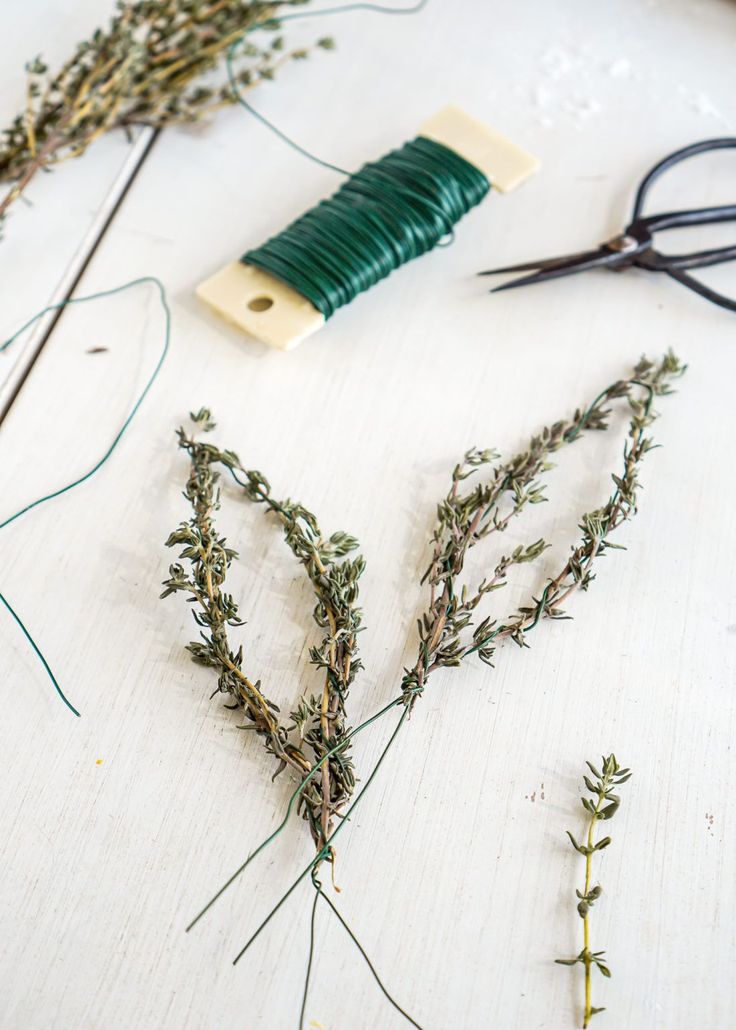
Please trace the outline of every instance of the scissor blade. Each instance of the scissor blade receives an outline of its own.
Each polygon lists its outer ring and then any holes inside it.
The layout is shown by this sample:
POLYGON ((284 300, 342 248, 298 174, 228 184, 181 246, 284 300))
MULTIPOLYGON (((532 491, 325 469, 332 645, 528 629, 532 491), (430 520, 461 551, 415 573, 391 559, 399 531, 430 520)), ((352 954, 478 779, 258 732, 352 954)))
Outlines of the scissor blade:
POLYGON ((539 260, 491 269, 479 272, 478 276, 485 276, 517 272, 528 271, 535 269, 541 270, 561 266, 567 267, 572 262, 587 258, 592 254, 597 254, 601 251, 583 251, 557 257, 539 260))
POLYGON ((534 284, 566 276, 597 267, 615 267, 629 262, 626 255, 615 253, 605 246, 592 251, 583 252, 554 261, 528 266, 538 270, 532 274, 515 279, 494 288, 489 292, 501 292, 521 286, 534 284))
MULTIPOLYGON (((522 276, 492 288, 489 292, 493 293, 502 292, 523 286, 530 285, 546 281, 554 277, 559 277, 550 275, 549 269, 545 269, 526 276, 522 276)), ((564 275, 571 274, 570 271, 559 272, 559 275, 564 275)))

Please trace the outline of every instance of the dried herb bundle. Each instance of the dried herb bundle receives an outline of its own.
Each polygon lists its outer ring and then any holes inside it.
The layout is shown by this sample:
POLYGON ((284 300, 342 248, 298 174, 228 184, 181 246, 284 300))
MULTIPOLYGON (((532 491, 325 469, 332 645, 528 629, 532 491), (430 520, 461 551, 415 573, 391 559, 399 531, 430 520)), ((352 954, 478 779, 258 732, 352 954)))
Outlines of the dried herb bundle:
MULTIPOLYGON (((272 77, 286 61, 308 57, 307 49, 284 50, 284 39, 275 33, 279 11, 304 4, 309 0, 283 0, 273 3, 244 0, 120 0, 107 30, 100 29, 80 44, 59 71, 52 74, 40 56, 27 63, 27 106, 3 132, 0 147, 0 182, 13 184, 0 203, 0 224, 11 204, 19 198, 39 171, 49 171, 64 160, 82 155, 97 138, 115 129, 129 130, 135 126, 157 127, 199 119, 237 100, 230 82, 213 84, 207 74, 217 68, 226 52, 246 33, 260 26, 274 31, 267 45, 259 46, 249 41, 238 48, 238 64, 232 74, 240 91, 272 77)), ((327 50, 335 44, 326 37, 316 43, 327 50)))
MULTIPOLYGON (((422 579, 429 584, 430 603, 418 622, 419 644, 415 665, 405 670, 397 697, 351 732, 344 729, 345 690, 355 669, 354 642, 360 619, 347 607, 343 621, 327 619, 331 632, 311 659, 328 670, 320 714, 331 691, 337 716, 330 736, 316 720, 316 703, 305 702, 305 718, 311 717, 314 734, 312 769, 291 763, 303 778, 293 797, 305 803, 318 853, 302 871, 234 959, 238 962, 295 888, 326 858, 332 859, 332 841, 371 782, 435 669, 457 666, 475 654, 490 666, 498 644, 507 638, 525 648, 529 632, 543 619, 567 618, 561 605, 577 589, 587 590, 592 581, 594 561, 616 545, 609 540, 610 533, 636 512, 639 466, 654 444, 647 431, 656 417, 653 398, 671 393, 671 382, 686 370, 671 351, 656 365, 642 358, 629 378, 617 381, 601 392, 589 406, 533 436, 526 449, 507 462, 495 464, 485 483, 465 488, 465 480, 498 458, 492 451, 470 450, 454 469, 449 492, 439 506, 430 564, 422 579), (540 477, 552 467, 550 458, 558 449, 579 439, 585 431, 607 429, 611 401, 625 398, 632 412, 621 474, 612 474, 615 490, 600 508, 581 516, 582 537, 559 571, 531 601, 500 623, 487 617, 473 625, 479 605, 486 595, 502 587, 512 566, 537 560, 547 546, 541 539, 499 558, 491 574, 472 590, 461 579, 468 550, 495 532, 502 532, 527 506, 545 500, 540 477), (344 810, 350 792, 341 791, 338 804, 332 804, 333 792, 316 792, 312 786, 321 760, 327 758, 333 783, 332 762, 344 759, 351 737, 399 705, 402 716, 360 791, 344 810), (317 809, 329 795, 332 815, 339 811, 343 819, 331 829, 323 808, 317 809), (349 673, 345 675, 346 663, 338 661, 340 641, 345 641, 349 673)), ((195 482, 203 465, 209 478, 214 462, 227 469, 251 500, 265 503, 282 519, 290 542, 293 509, 304 522, 303 509, 272 501, 268 485, 260 473, 244 470, 234 453, 191 441, 182 431, 179 443, 191 453, 195 482)), ((208 549, 196 519, 176 532, 168 542, 188 545, 182 555, 193 562, 195 578, 187 578, 180 566, 172 566, 166 592, 186 590, 201 604, 202 589, 197 585, 208 549)), ((290 543, 295 554, 304 562, 316 589, 323 581, 309 548, 322 549, 322 539, 309 517, 304 551, 290 543)), ((255 850, 189 925, 193 926, 285 825, 289 812, 278 828, 255 850)), ((344 561, 338 582, 351 584, 350 600, 358 594, 355 581, 363 570, 362 559, 357 574, 344 561)), ((324 625, 328 603, 339 609, 335 598, 318 603, 318 621, 324 625)), ((207 649, 205 663, 222 666, 220 657, 207 649)), ((194 417, 208 429, 208 411, 194 417)), ((190 646, 196 660, 200 660, 199 644, 190 646)), ((220 561, 219 571, 223 578, 228 562, 220 561)), ((302 719, 297 711, 291 718, 297 726, 302 719)), ((209 494, 206 509, 213 510, 209 494)))
MULTIPOLYGON (((169 536, 167 546, 183 546, 179 559, 189 562, 189 571, 179 563, 171 565, 162 598, 176 592, 186 593, 195 604, 194 619, 202 629, 201 640, 187 645, 194 661, 218 670, 218 690, 230 696, 279 763, 276 775, 288 766, 303 780, 330 750, 345 743, 321 765, 320 778, 310 777, 300 797, 301 810, 308 823, 319 853, 327 844, 337 815, 351 797, 355 782, 347 735, 345 706, 350 686, 361 666, 356 643, 362 616, 358 606, 358 582, 365 568, 363 556, 345 557, 359 547, 356 539, 341 531, 325 538, 314 515, 297 502, 275 500, 262 473, 243 469, 236 454, 197 440, 182 429, 178 431, 179 444, 188 454, 192 465, 184 494, 192 506, 193 516, 169 536), (301 698, 288 723, 281 722, 279 708, 265 695, 260 680, 253 681, 243 670, 243 648, 233 651, 227 629, 242 625, 234 598, 223 589, 227 572, 236 554, 218 534, 213 520, 220 503, 218 464, 230 472, 252 501, 263 504, 280 520, 286 543, 307 572, 316 598, 314 620, 325 633, 320 645, 310 650, 311 662, 325 674, 322 694, 301 698)), ((215 426, 206 408, 191 416, 198 430, 208 432, 215 426)))
POLYGON ((415 705, 431 673, 439 668, 457 665, 475 653, 490 666, 498 644, 507 638, 524 648, 527 634, 544 618, 567 618, 561 606, 576 589, 586 590, 594 577, 591 569, 596 558, 615 546, 607 537, 623 522, 635 513, 639 466, 645 454, 655 445, 645 432, 656 417, 651 405, 655 396, 669 394, 671 381, 686 370, 670 351, 657 366, 642 358, 630 378, 614 382, 585 409, 576 411, 571 421, 556 422, 531 439, 527 449, 505 463, 496 464, 487 482, 463 491, 462 483, 476 471, 499 457, 492 451, 470 450, 454 469, 450 491, 439 506, 431 561, 424 577, 430 588, 430 604, 419 620, 419 648, 415 665, 406 671, 401 685, 407 706, 415 705), (633 412, 621 475, 611 475, 616 489, 603 506, 582 516, 580 526, 583 536, 557 575, 549 581, 540 595, 501 623, 486 617, 473 628, 474 613, 485 595, 504 586, 511 566, 536 560, 548 546, 541 539, 500 559, 492 573, 473 590, 459 582, 468 550, 485 538, 504 529, 526 506, 546 500, 539 477, 552 467, 549 460, 554 452, 576 440, 587 430, 605 430, 608 426, 609 402, 626 397, 633 412))
POLYGON ((601 885, 591 886, 592 856, 609 846, 611 842, 610 836, 605 836, 596 842, 594 838, 597 822, 611 820, 620 806, 620 798, 613 790, 627 781, 631 775, 630 769, 621 769, 614 754, 602 758, 602 773, 591 762, 585 762, 596 779, 595 784, 586 774, 582 778, 592 798, 581 797, 581 802, 589 817, 585 844, 579 844, 571 832, 567 832, 573 848, 586 859, 584 890, 575 892, 578 898, 577 911, 583 921, 583 948, 575 958, 555 960, 560 964, 570 966, 582 964, 585 970, 585 993, 583 1029, 587 1028, 593 1015, 605 1010, 601 1007, 593 1007, 591 1000, 591 972, 593 965, 606 977, 610 978, 611 972, 604 958, 604 951, 592 952, 590 948, 589 923, 589 911, 602 893, 601 885))

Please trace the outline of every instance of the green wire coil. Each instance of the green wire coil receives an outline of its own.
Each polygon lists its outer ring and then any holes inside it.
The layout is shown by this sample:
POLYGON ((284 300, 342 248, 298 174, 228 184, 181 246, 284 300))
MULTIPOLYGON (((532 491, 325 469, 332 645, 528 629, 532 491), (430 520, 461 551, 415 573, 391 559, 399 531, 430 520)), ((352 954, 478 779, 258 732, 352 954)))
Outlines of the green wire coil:
POLYGON ((259 247, 246 252, 240 260, 268 272, 308 299, 326 318, 405 263, 434 248, 452 232, 454 225, 490 191, 490 181, 479 169, 452 150, 428 138, 420 136, 376 161, 366 164, 335 193, 259 247))

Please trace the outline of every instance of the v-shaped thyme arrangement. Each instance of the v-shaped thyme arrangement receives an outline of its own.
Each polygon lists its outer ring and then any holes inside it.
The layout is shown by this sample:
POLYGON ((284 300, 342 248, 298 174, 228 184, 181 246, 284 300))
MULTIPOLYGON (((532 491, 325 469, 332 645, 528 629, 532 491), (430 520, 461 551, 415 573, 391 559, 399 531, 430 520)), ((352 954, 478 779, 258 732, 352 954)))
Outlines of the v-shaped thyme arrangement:
MULTIPOLYGON (((359 546, 354 538, 340 531, 325 539, 315 516, 297 502, 273 500, 267 480, 260 473, 243 470, 236 455, 195 439, 180 428, 179 444, 190 456, 191 468, 185 491, 194 513, 190 521, 181 524, 169 537, 167 546, 184 546, 180 558, 189 561, 189 572, 180 564, 172 564, 162 597, 182 591, 195 603, 194 619, 201 628, 201 640, 187 645, 194 661, 218 670, 218 690, 230 696, 279 763, 275 775, 289 767, 301 780, 321 762, 321 778, 306 782, 299 802, 318 850, 327 845, 335 818, 353 792, 355 781, 345 729, 345 706, 350 686, 362 665, 357 655, 357 635, 362 621, 358 603, 358 582, 366 564, 361 556, 345 557, 359 546), (315 595, 314 621, 326 632, 320 645, 310 649, 311 662, 325 673, 321 696, 302 697, 285 724, 278 708, 265 694, 260 680, 252 680, 243 669, 244 657, 242 644, 235 652, 228 639, 228 628, 242 625, 234 598, 223 590, 227 571, 236 554, 216 531, 213 518, 220 504, 218 464, 227 468, 251 500, 262 504, 280 520, 287 545, 306 571, 315 595), (326 761, 321 761, 329 750, 333 752, 326 761)), ((205 432, 214 428, 208 409, 192 416, 196 428, 205 432)))
MULTIPOLYGON (((544 619, 567 618, 562 606, 577 589, 587 590, 594 578, 594 561, 617 545, 608 540, 613 531, 636 512, 639 467, 654 443, 647 431, 656 417, 653 398, 671 393, 670 383, 686 370, 671 351, 655 364, 643 358, 628 378, 616 381, 600 393, 591 404, 533 436, 525 450, 503 463, 493 451, 470 449, 453 471, 449 491, 439 506, 430 562, 423 578, 429 589, 428 605, 418 622, 417 660, 404 671, 398 695, 380 711, 352 730, 346 728, 347 689, 356 673, 355 635, 360 627, 360 613, 355 607, 358 579, 364 568, 363 558, 345 559, 357 542, 343 533, 324 540, 315 518, 298 505, 273 500, 265 477, 244 467, 234 452, 221 450, 179 431, 179 443, 190 455, 192 467, 186 492, 195 514, 169 538, 169 545, 185 545, 181 557, 191 563, 189 574, 178 564, 172 566, 165 593, 184 591, 198 604, 195 618, 203 630, 203 641, 188 646, 195 660, 218 669, 220 690, 229 693, 247 714, 282 767, 290 766, 300 781, 288 807, 297 799, 309 823, 317 851, 314 857, 240 951, 237 962, 298 884, 326 860, 333 860, 333 840, 375 776, 377 765, 368 775, 359 793, 351 800, 355 779, 347 753, 353 736, 395 707, 402 715, 379 759, 379 765, 432 676, 440 668, 458 666, 474 655, 491 666, 497 648, 506 638, 526 648, 528 635, 544 619), (212 517, 219 503, 215 465, 225 469, 250 500, 265 504, 282 523, 287 543, 306 569, 317 595, 316 622, 328 630, 320 647, 311 652, 313 662, 327 671, 322 700, 302 698, 285 727, 258 683, 244 677, 242 648, 234 653, 227 640, 227 627, 238 625, 236 604, 222 589, 227 569, 235 555, 213 529, 212 517), (612 401, 625 400, 632 411, 621 473, 612 475, 614 490, 600 508, 581 516, 582 538, 541 592, 502 621, 476 615, 485 597, 503 586, 513 566, 537 560, 548 545, 540 539, 500 557, 480 584, 471 589, 461 578, 469 549, 506 528, 528 506, 545 500, 541 476, 552 468, 551 455, 589 431, 607 430, 612 401), (490 465, 490 473, 473 487, 465 481, 490 465)), ((256 849, 191 924, 190 928, 282 828, 286 821, 256 849)), ((207 410, 192 417, 201 430, 213 427, 207 410)))
POLYGON ((480 467, 494 461, 497 455, 490 451, 469 451, 453 472, 451 490, 439 507, 431 563, 424 577, 430 585, 430 604, 419 621, 420 644, 416 663, 401 682, 406 703, 413 706, 433 670, 445 666, 456 666, 475 653, 490 666, 499 643, 508 638, 521 647, 528 646, 526 636, 544 618, 557 619, 566 617, 561 606, 576 589, 586 590, 593 578, 593 561, 615 545, 607 537, 636 511, 639 463, 654 444, 645 432, 656 416, 652 409, 653 397, 670 393, 669 383, 686 370, 671 352, 656 366, 642 358, 631 377, 608 386, 586 409, 576 411, 571 421, 559 421, 532 438, 527 449, 509 461, 495 466, 487 483, 463 492, 460 484, 480 467), (619 398, 627 398, 632 414, 622 473, 611 475, 616 489, 602 507, 581 516, 582 538, 556 576, 549 580, 539 595, 502 623, 487 617, 472 629, 472 619, 484 595, 503 586, 511 566, 538 558, 547 546, 541 539, 500 559, 492 573, 473 591, 458 582, 468 550, 493 533, 502 532, 525 507, 545 500, 539 477, 552 467, 549 460, 554 452, 578 439, 587 430, 606 430, 610 411, 605 405, 619 398))

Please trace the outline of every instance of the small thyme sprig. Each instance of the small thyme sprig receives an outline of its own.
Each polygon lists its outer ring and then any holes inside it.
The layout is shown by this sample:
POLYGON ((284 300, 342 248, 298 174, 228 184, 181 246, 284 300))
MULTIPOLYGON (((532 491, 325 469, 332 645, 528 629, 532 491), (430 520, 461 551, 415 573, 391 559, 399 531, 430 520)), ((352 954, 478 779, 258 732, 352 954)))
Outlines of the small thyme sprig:
POLYGON ((490 450, 469 450, 453 471, 450 491, 439 506, 431 562, 423 578, 430 586, 430 604, 419 621, 419 651, 414 666, 406 670, 402 683, 406 705, 413 706, 420 696, 430 674, 438 668, 456 666, 475 653, 490 666, 498 643, 508 637, 521 647, 527 646, 526 635, 543 618, 567 618, 561 605, 577 589, 586 590, 594 577, 591 569, 595 559, 617 545, 608 541, 609 534, 635 513, 639 466, 644 456, 655 444, 644 432, 657 416, 652 409, 653 398, 671 393, 669 382, 683 374, 686 369, 670 351, 657 366, 642 358, 630 378, 612 383, 586 409, 576 411, 571 421, 559 421, 532 438, 526 450, 494 468, 488 482, 463 492, 462 483, 481 467, 490 464, 499 456, 490 450), (511 566, 536 560, 548 546, 542 538, 501 558, 490 575, 473 590, 459 582, 468 550, 494 532, 502 532, 527 505, 545 501, 544 490, 539 477, 553 467, 549 459, 554 452, 580 438, 585 430, 605 430, 608 426, 609 402, 626 396, 632 412, 622 474, 611 476, 616 489, 602 507, 582 516, 580 527, 584 535, 558 574, 549 581, 540 595, 501 624, 488 617, 472 628, 474 614, 485 595, 504 586, 511 566))
POLYGON ((614 753, 602 758, 602 773, 590 762, 585 763, 596 778, 595 784, 586 774, 582 778, 592 798, 581 797, 582 804, 589 816, 586 843, 581 845, 569 830, 567 833, 573 848, 586 859, 584 890, 575 892, 578 898, 577 911, 583 922, 583 948, 574 959, 556 959, 557 964, 572 966, 582 963, 585 970, 584 1030, 589 1026, 590 1020, 594 1014, 604 1011, 603 1007, 593 1007, 591 1000, 591 970, 594 965, 605 977, 610 978, 611 972, 604 958, 604 951, 591 952, 590 947, 589 918, 590 909, 602 894, 601 885, 591 886, 592 856, 610 845, 611 836, 605 836, 596 842, 594 838, 597 822, 611 820, 620 806, 620 798, 613 790, 627 781, 632 774, 629 769, 620 768, 614 753))
MULTIPOLYGON (((64 160, 82 155, 97 138, 116 129, 130 130, 134 126, 162 127, 170 124, 196 121, 238 100, 230 82, 219 84, 203 79, 219 65, 224 54, 247 32, 258 27, 278 29, 278 12, 309 0, 281 0, 273 3, 244 0, 121 0, 107 29, 97 29, 89 39, 80 43, 62 68, 53 75, 39 56, 27 63, 26 107, 3 132, 0 147, 0 181, 13 184, 0 203, 0 225, 10 205, 19 199, 39 171, 49 171, 64 160)), ((308 49, 285 50, 283 37, 274 33, 266 47, 245 41, 238 51, 239 66, 232 73, 240 92, 272 77, 286 61, 308 57, 308 49)), ((323 38, 316 45, 329 50, 335 45, 330 38, 323 38)))
MULTIPOLYGON (((338 748, 321 766, 321 780, 310 779, 300 797, 317 849, 323 848, 332 830, 333 822, 354 791, 355 777, 347 739, 346 706, 348 691, 362 665, 358 655, 357 638, 363 617, 358 605, 358 582, 366 565, 361 555, 345 558, 358 547, 358 541, 342 531, 325 538, 314 515, 301 505, 290 500, 278 501, 271 496, 270 485, 260 472, 244 469, 235 453, 201 441, 179 429, 179 445, 190 455, 191 471, 185 494, 194 508, 193 519, 179 527, 168 539, 168 546, 185 545, 180 557, 191 561, 193 571, 188 576, 180 564, 172 565, 163 596, 183 590, 199 605, 194 621, 210 630, 202 642, 187 646, 195 661, 220 668, 220 690, 230 694, 254 722, 255 728, 265 739, 267 749, 279 759, 278 773, 288 764, 304 779, 330 750, 338 748), (302 697, 292 713, 290 727, 278 723, 276 706, 264 697, 260 683, 252 684, 242 673, 242 647, 234 655, 227 640, 226 627, 241 625, 234 599, 221 591, 228 568, 236 555, 214 531, 213 515, 219 506, 218 473, 212 469, 217 464, 227 469, 251 501, 262 503, 280 520, 288 546, 306 570, 317 601, 313 615, 318 626, 326 631, 321 644, 309 650, 312 663, 326 674, 321 696, 302 697)), ((207 408, 191 416, 198 430, 209 432, 215 425, 207 408)))

